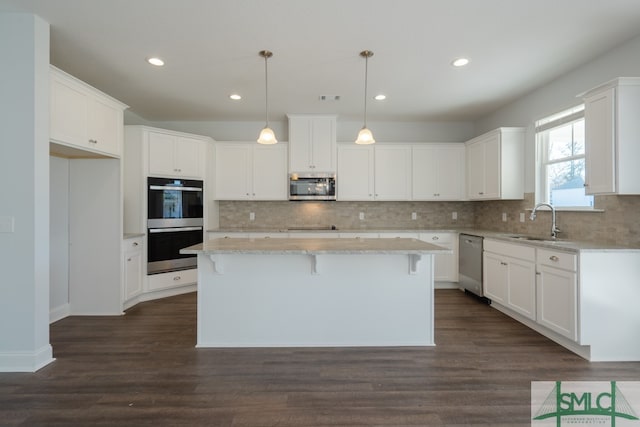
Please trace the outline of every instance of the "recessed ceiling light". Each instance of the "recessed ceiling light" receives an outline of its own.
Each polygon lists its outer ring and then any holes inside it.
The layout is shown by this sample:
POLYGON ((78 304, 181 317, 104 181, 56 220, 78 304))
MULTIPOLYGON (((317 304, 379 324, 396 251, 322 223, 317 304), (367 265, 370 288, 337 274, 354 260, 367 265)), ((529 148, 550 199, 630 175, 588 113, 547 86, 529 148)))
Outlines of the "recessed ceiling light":
POLYGON ((240 100, 242 99, 241 95, 237 94, 234 93, 234 94, 229 95, 229 98, 232 100, 240 100))
POLYGON ((461 67, 465 66, 469 64, 470 60, 466 58, 458 58, 451 62, 451 64, 455 67, 461 67))
POLYGON ((156 57, 149 57, 148 59, 147 57, 147 62, 155 66, 162 66, 164 65, 164 61, 160 58, 156 57))
POLYGON ((374 99, 378 101, 381 101, 386 99, 386 95, 382 94, 379 94, 375 96, 374 99))

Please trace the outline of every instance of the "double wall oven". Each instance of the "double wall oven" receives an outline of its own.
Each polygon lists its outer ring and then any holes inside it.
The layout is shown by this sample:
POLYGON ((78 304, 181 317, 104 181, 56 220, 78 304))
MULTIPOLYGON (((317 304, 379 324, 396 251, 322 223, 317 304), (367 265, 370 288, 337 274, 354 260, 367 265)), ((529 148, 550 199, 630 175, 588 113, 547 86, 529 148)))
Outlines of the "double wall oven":
POLYGON ((194 255, 184 255, 179 253, 180 249, 203 242, 203 182, 198 180, 189 180, 166 178, 148 177, 148 218, 147 223, 148 243, 147 271, 148 275, 172 271, 196 268, 198 258, 194 255))

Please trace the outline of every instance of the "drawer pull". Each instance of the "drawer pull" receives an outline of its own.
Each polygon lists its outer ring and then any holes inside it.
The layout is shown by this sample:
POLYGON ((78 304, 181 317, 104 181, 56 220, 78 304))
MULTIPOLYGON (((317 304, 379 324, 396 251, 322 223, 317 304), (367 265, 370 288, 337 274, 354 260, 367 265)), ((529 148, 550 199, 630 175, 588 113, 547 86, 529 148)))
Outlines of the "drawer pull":
POLYGON ((505 266, 509 265, 505 262, 502 262, 501 260, 500 264, 505 266))
POLYGON ((181 276, 176 276, 172 279, 175 281, 177 281, 181 280, 181 276))
POLYGON ((133 245, 135 247, 139 245, 139 243, 138 242, 134 242, 133 245))
POLYGON ((433 235, 432 240, 437 240, 435 241, 439 240, 439 237, 438 236, 434 236, 433 235))
POLYGON ((558 257, 554 255, 553 255, 549 257, 550 260, 554 262, 555 262, 559 261, 559 257, 558 257))

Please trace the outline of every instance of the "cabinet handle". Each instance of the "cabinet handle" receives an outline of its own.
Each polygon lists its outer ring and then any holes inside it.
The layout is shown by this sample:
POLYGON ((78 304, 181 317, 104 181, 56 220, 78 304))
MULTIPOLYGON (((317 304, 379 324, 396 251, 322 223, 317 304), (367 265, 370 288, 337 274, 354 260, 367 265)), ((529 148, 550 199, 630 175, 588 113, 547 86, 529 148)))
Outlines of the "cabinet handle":
POLYGON ((177 281, 181 280, 181 276, 176 276, 172 279, 175 281, 177 281))
POLYGON ((501 261, 500 264, 505 266, 509 265, 506 263, 501 261))
POLYGON ((539 272, 534 273, 539 276, 542 274, 539 272))
POLYGON ((559 261, 559 257, 558 257, 554 255, 553 255, 549 257, 550 260, 554 262, 555 262, 559 261))
POLYGON ((131 260, 131 258, 128 258, 127 261, 130 262, 131 260))
POLYGON ((134 247, 139 245, 139 243, 138 242, 134 242, 133 245, 134 247))
POLYGON ((89 143, 97 144, 98 142, 97 140, 93 139, 89 139, 89 141, 88 139, 89 143))
POLYGON ((484 192, 480 192, 477 194, 482 195, 484 194, 484 192))
POLYGON ((432 240, 439 240, 439 237, 438 236, 434 236, 433 235, 432 240))

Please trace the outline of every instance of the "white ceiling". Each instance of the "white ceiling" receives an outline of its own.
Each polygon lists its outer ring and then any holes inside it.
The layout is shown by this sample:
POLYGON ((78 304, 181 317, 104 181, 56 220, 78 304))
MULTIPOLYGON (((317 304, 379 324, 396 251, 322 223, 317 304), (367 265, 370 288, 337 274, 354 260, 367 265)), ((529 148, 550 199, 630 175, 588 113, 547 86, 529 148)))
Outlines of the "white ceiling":
POLYGON ((264 61, 257 53, 264 48, 275 52, 269 63, 269 98, 270 120, 283 120, 286 113, 335 113, 344 120, 361 120, 363 112, 364 59, 358 53, 367 48, 375 53, 369 61, 369 94, 384 93, 389 97, 381 103, 368 99, 368 119, 381 121, 472 120, 491 112, 640 33, 640 0, 204 0, 0 0, 0 11, 32 11, 51 24, 51 63, 128 104, 133 112, 150 121, 180 120, 251 121, 264 119, 264 61), (451 67, 450 62, 459 55, 471 58, 471 65, 461 69, 451 67), (154 54, 166 60, 163 68, 150 67, 144 59, 154 54), (341 95, 338 102, 319 102, 319 95, 341 95), (227 96, 235 91, 244 97, 234 103, 227 96))

